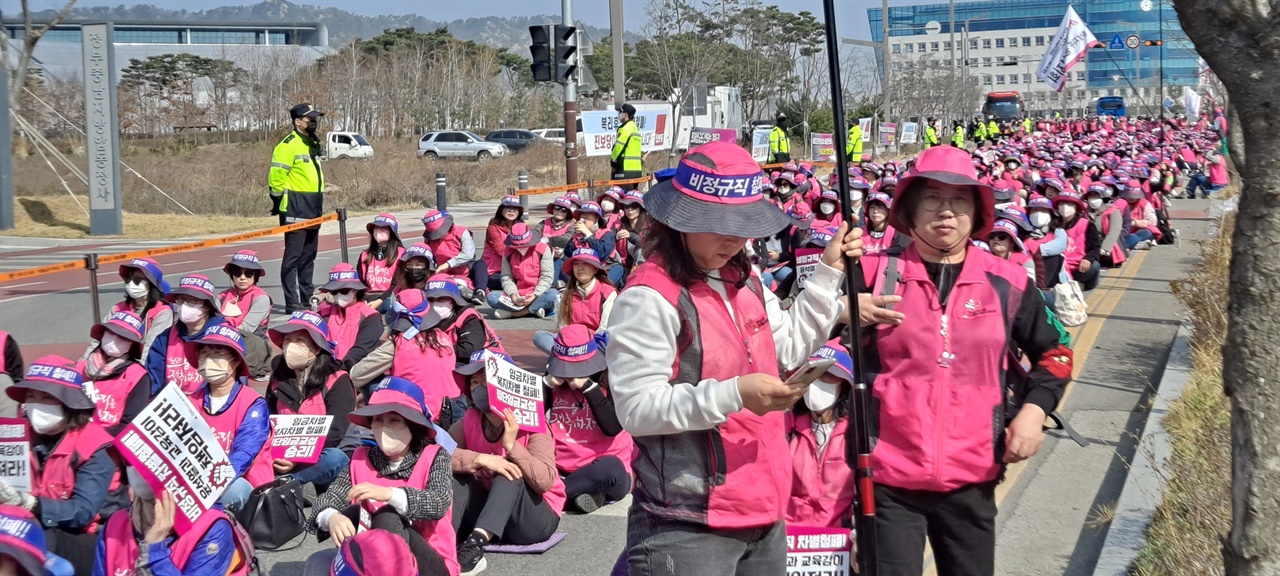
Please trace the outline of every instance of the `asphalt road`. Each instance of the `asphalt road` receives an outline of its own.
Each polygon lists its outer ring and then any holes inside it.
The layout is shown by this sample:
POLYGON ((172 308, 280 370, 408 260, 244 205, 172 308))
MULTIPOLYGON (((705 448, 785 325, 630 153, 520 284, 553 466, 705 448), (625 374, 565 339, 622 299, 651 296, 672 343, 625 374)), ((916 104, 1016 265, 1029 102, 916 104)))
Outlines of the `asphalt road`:
MULTIPOLYGON (((1107 509, 1118 497, 1145 416, 1148 399, 1184 313, 1169 290, 1169 281, 1182 277, 1195 262, 1194 240, 1204 237, 1207 201, 1178 201, 1172 214, 1184 238, 1180 246, 1162 246, 1141 255, 1121 270, 1106 272, 1100 287, 1088 296, 1091 318, 1085 326, 1073 330, 1077 365, 1076 377, 1061 410, 1075 428, 1093 443, 1083 448, 1057 433, 1051 433, 1040 453, 1023 466, 1013 467, 999 491, 997 573, 1003 575, 1050 574, 1089 575, 1106 534, 1107 509)), ((96 320, 90 310, 86 271, 78 270, 0 284, 0 328, 14 334, 29 359, 48 353, 76 355, 83 351, 89 325, 96 320)), ((511 576, 608 573, 625 542, 625 501, 587 516, 565 514, 560 527, 569 537, 542 556, 489 555, 487 575, 511 576)), ((78 258, 86 252, 113 253, 168 244, 164 242, 74 242, 0 237, 0 272, 78 258)), ((227 284, 220 268, 235 251, 246 247, 257 251, 269 272, 262 284, 279 304, 282 298, 276 273, 281 247, 278 238, 164 256, 158 259, 172 281, 184 273, 202 272, 221 285, 227 284)), ((536 319, 494 321, 504 343, 526 367, 536 368, 543 359, 530 343, 532 330, 554 328, 553 321, 536 319)), ((259 553, 268 575, 299 576, 308 556, 327 547, 310 539, 295 550, 259 553)), ((339 259, 335 226, 326 226, 316 267, 317 280, 339 259)), ((450 208, 459 222, 480 231, 495 205, 469 204, 450 208)), ((122 288, 114 266, 98 271, 103 310, 120 299, 122 288)), ((350 221, 352 259, 364 244, 364 218, 350 221)), ((420 234, 420 213, 405 213, 401 219, 402 238, 420 234)), ((540 213, 548 198, 533 198, 534 214, 540 213)))

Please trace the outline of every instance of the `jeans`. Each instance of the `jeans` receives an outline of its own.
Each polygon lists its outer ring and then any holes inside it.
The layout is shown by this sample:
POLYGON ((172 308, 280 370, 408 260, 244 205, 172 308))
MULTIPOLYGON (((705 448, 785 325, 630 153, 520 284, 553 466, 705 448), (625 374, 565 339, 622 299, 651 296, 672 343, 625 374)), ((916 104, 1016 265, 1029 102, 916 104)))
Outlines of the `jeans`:
POLYGON ((1125 248, 1131 250, 1138 244, 1144 241, 1148 241, 1149 242, 1154 240, 1154 234, 1148 229, 1142 228, 1144 229, 1137 229, 1132 233, 1124 236, 1123 241, 1125 248))
POLYGON ((789 295, 791 291, 791 287, 794 280, 795 269, 791 267, 785 266, 780 268, 773 273, 773 279, 776 283, 776 288, 775 293, 782 295, 789 295))
POLYGON ((551 316, 554 312, 555 304, 560 295, 558 291, 549 289, 541 295, 525 309, 519 309, 504 305, 498 299, 504 294, 500 291, 490 293, 487 299, 490 306, 495 309, 516 312, 533 314, 540 310, 544 310, 547 316, 551 316))
POLYGON ((535 494, 522 479, 510 480, 496 474, 488 490, 472 475, 455 476, 454 489, 453 521, 459 542, 463 541, 477 528, 493 533, 493 540, 518 545, 527 545, 545 541, 553 535, 559 524, 560 517, 547 503, 540 494, 535 494))
POLYGON ((882 576, 919 576, 923 571, 923 560, 926 536, 932 548, 939 576, 990 576, 994 574, 996 504, 994 495, 995 481, 965 486, 949 492, 936 492, 902 489, 884 485, 875 485, 878 573, 882 576))
POLYGON ((607 502, 615 502, 622 499, 630 492, 631 478, 621 460, 614 456, 602 456, 591 463, 571 473, 564 477, 567 500, 571 501, 583 494, 602 495, 607 502))
POLYGON ((533 336, 533 345, 539 350, 549 355, 552 353, 552 350, 556 333, 554 332, 542 330, 537 330, 533 336))
POLYGON ((1189 182, 1186 187, 1186 193, 1188 198, 1194 198, 1196 195, 1196 191, 1199 187, 1203 189, 1203 197, 1208 198, 1211 193, 1218 189, 1212 183, 1209 177, 1205 173, 1200 173, 1190 178, 1189 182))
POLYGON ((324 492, 320 488, 332 483, 349 464, 350 460, 348 456, 338 448, 324 448, 317 463, 296 465, 292 473, 293 479, 303 484, 311 483, 317 485, 317 492, 324 492))
POLYGON ((703 525, 658 518, 633 504, 629 510, 626 551, 629 576, 671 576, 684 575, 715 576, 774 576, 786 574, 786 532, 783 522, 779 521, 771 525, 744 529, 712 529, 703 525))
POLYGON ((246 503, 254 487, 246 480, 242 477, 234 480, 221 497, 219 501, 227 511, 234 514, 240 510, 246 503))
POLYGON ((308 308, 314 291, 313 277, 314 265, 318 250, 318 242, 320 226, 284 233, 285 246, 280 269, 280 279, 285 298, 286 309, 308 308))
POLYGON ((1081 285, 1081 289, 1085 291, 1089 291, 1096 288, 1100 280, 1100 265, 1096 262, 1091 262, 1091 266, 1088 272, 1080 272, 1078 269, 1071 272, 1073 280, 1077 281, 1081 285))
POLYGON ((625 268, 620 264, 614 264, 616 265, 609 266, 607 270, 607 275, 609 280, 615 287, 619 287, 624 276, 625 272, 625 268))

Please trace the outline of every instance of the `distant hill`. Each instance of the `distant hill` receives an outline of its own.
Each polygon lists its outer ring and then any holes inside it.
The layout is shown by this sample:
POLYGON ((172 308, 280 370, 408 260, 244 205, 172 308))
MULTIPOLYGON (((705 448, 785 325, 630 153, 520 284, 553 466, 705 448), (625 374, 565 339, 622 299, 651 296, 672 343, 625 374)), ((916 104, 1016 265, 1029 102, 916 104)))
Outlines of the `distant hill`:
MULTIPOLYGON (((370 39, 387 29, 410 26, 422 31, 431 31, 445 26, 455 37, 509 50, 528 57, 528 26, 560 22, 560 16, 546 15, 523 17, 492 17, 459 19, 447 22, 433 20, 413 14, 361 16, 336 7, 321 7, 294 3, 287 0, 264 0, 254 5, 218 7, 206 10, 176 10, 145 4, 85 7, 75 7, 70 18, 87 20, 176 21, 216 22, 221 21, 252 22, 320 22, 328 27, 331 47, 339 47, 357 38, 370 39)), ((608 28, 586 26, 587 34, 596 42, 610 35, 608 28)), ((51 9, 35 13, 35 19, 51 18, 57 11, 51 9)), ((635 42, 639 37, 630 33, 625 36, 628 42, 635 42)))

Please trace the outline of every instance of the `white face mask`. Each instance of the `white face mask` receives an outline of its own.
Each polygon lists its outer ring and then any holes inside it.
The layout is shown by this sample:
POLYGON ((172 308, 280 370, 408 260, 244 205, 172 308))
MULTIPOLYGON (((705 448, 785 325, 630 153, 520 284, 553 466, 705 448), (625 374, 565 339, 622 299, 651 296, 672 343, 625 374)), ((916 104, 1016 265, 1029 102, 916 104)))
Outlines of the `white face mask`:
POLYGON ((108 357, 115 358, 122 357, 128 354, 133 343, 109 331, 104 333, 102 340, 100 342, 100 348, 108 357))
POLYGON ((27 417, 36 432, 42 434, 52 434, 60 431, 65 427, 66 418, 63 406, 59 404, 30 403, 25 405, 27 417))
POLYGON ((1077 214, 1078 208, 1072 204, 1064 204, 1059 205, 1058 210, 1059 214, 1064 218, 1062 219, 1069 221, 1077 214))
POLYGON ((441 301, 442 302, 432 302, 431 305, 432 310, 443 319, 448 318, 453 314, 454 307, 454 303, 441 301))
POLYGON ((334 295, 334 301, 339 307, 344 308, 353 303, 355 299, 355 292, 343 294, 339 293, 334 295))
POLYGON ((820 212, 826 215, 834 214, 835 210, 835 206, 829 203, 822 203, 819 208, 820 212))
POLYGON ((285 345, 283 352, 284 358, 287 366, 294 370, 299 370, 307 368, 314 362, 315 356, 314 352, 305 344, 300 342, 290 342, 285 345))
POLYGON ((1038 228, 1044 228, 1048 226, 1051 220, 1051 217, 1049 213, 1040 211, 1029 214, 1029 219, 1032 225, 1038 228))
POLYGON ((204 310, 202 306, 183 303, 179 305, 178 316, 180 321, 187 324, 196 323, 203 319, 204 315, 204 310))
POLYGON ((790 194, 792 189, 788 186, 781 186, 777 188, 778 194, 785 197, 790 194))
POLYGON ((209 383, 215 385, 225 382, 231 376, 230 361, 229 359, 207 357, 200 360, 198 366, 198 373, 209 383))
POLYGON ((1090 208, 1095 210, 1103 206, 1103 200, 1100 198, 1091 198, 1087 201, 1090 208))
POLYGON ((832 407, 836 401, 839 388, 839 384, 828 382, 823 379, 819 379, 811 384, 807 390, 804 397, 806 405, 812 412, 822 412, 832 407))
POLYGON ((856 204, 862 200, 864 195, 862 190, 850 190, 850 201, 856 204))
POLYGON ((615 207, 614 201, 606 199, 601 201, 600 205, 603 211, 607 213, 613 211, 615 207))
POLYGON ((380 425, 373 428, 374 435, 379 448, 387 455, 393 457, 397 457, 406 453, 408 449, 408 444, 411 440, 412 436, 410 429, 406 426, 390 426, 380 425))
POLYGON ((149 282, 143 281, 129 281, 125 286, 126 292, 129 297, 133 299, 142 299, 146 297, 150 290, 149 282))

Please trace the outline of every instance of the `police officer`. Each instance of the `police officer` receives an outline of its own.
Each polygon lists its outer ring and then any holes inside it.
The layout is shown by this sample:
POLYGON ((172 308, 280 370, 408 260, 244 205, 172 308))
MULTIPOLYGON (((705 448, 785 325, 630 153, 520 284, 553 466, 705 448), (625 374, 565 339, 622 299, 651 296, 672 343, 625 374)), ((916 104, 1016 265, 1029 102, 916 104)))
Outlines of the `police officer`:
POLYGON ((927 121, 925 133, 925 148, 931 148, 939 144, 939 140, 937 130, 935 127, 935 120, 930 117, 927 121))
POLYGON ((850 124, 846 146, 846 151, 850 162, 856 162, 860 161, 863 151, 863 133, 860 122, 856 119, 853 119, 850 124))
MULTIPOLYGON (((636 110, 632 104, 623 104, 619 116, 620 123, 611 154, 611 171, 614 179, 630 179, 642 176, 643 170, 642 136, 634 121, 636 110)), ((635 185, 630 185, 625 188, 635 190, 635 185)))
MULTIPOLYGON (((269 175, 270 196, 273 202, 272 214, 279 216, 281 225, 305 221, 322 216, 324 181, 320 159, 323 149, 317 134, 318 119, 325 115, 309 103, 302 103, 289 110, 294 128, 276 147, 273 153, 269 175)), ((285 245, 280 274, 287 313, 307 308, 314 291, 312 276, 318 248, 319 225, 285 233, 285 245)))
POLYGON ((770 134, 769 141, 770 146, 769 163, 783 163, 790 162, 790 145, 789 138, 786 131, 788 123, 788 120, 785 114, 779 113, 776 118, 775 125, 770 134))

